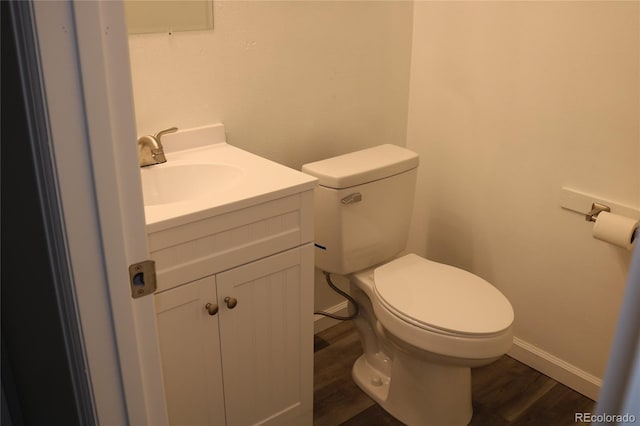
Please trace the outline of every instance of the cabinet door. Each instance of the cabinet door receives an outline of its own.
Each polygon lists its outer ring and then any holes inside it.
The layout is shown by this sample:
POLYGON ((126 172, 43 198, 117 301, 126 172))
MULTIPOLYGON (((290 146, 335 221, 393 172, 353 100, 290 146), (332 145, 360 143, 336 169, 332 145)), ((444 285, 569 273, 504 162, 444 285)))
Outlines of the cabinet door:
POLYGON ((205 306, 209 303, 216 305, 215 277, 211 276, 155 295, 156 312, 167 406, 170 424, 174 426, 186 426, 225 425, 225 420, 219 338, 218 313, 211 315, 205 306))
POLYGON ((218 297, 220 304, 220 329, 224 375, 225 403, 228 426, 244 426, 256 424, 283 425, 310 425, 312 417, 313 331, 313 253, 311 245, 307 245, 268 257, 217 275, 218 297), (235 307, 229 308, 224 301, 227 296, 238 301, 235 307))

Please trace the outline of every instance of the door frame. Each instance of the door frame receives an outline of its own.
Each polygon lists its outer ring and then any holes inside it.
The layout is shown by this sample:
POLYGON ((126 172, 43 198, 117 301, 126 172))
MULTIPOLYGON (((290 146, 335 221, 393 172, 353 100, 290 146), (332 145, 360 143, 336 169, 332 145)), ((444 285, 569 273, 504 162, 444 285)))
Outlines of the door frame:
POLYGON ((20 66, 24 86, 39 87, 26 102, 41 105, 45 118, 42 123, 31 121, 32 143, 39 144, 44 155, 35 160, 41 190, 54 201, 64 240, 52 249, 65 252, 70 277, 68 290, 74 297, 78 331, 87 366, 86 378, 96 420, 101 424, 168 425, 164 395, 153 302, 153 297, 131 298, 127 265, 148 259, 141 183, 137 159, 135 119, 123 3, 119 1, 101 2, 63 1, 58 2, 16 2, 15 9, 28 16, 30 25, 17 28, 18 38, 31 41, 35 60, 20 66), (52 172, 53 182, 42 181, 43 169, 52 172), (43 138, 33 138, 33 132, 39 132, 43 138), (27 74, 25 67, 36 71, 27 74))

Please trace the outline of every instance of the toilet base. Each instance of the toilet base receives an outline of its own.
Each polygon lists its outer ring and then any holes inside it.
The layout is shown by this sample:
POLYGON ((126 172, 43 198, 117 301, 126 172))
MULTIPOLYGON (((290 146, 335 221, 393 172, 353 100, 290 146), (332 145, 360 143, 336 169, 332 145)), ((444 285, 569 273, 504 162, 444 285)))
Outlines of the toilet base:
POLYGON ((420 361, 399 350, 392 364, 391 371, 392 377, 387 376, 371 365, 364 354, 357 359, 352 370, 352 377, 357 385, 384 409, 397 419, 410 426, 450 425, 455 426, 467 425, 472 417, 470 368, 432 364, 420 361))
POLYGON ((352 369, 352 377, 356 384, 375 401, 382 406, 386 402, 388 395, 390 383, 390 378, 373 367, 368 363, 365 355, 364 354, 356 360, 352 369))

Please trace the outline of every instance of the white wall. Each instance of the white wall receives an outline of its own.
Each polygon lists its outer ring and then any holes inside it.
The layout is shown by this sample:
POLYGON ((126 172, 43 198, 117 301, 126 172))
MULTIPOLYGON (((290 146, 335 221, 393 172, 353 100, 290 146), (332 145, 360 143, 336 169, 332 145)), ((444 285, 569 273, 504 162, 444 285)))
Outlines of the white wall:
POLYGON ((382 143, 405 144, 412 15, 411 2, 247 1, 214 1, 214 31, 129 36, 138 132, 143 135, 174 125, 187 128, 214 122, 224 122, 230 143, 295 168, 306 162, 382 143))
MULTIPOLYGON (((256 1, 224 1, 214 0, 214 31, 129 36, 138 135, 147 134, 173 126, 188 128, 216 122, 224 122, 229 143, 297 169, 305 163, 384 143, 405 144, 411 45, 412 2, 256 1)), ((321 274, 316 275, 316 308, 321 309, 341 301, 327 287, 321 274)))
POLYGON ((577 369, 578 376, 602 378, 615 325, 630 257, 627 251, 590 238, 591 225, 580 216, 561 209, 558 202, 559 189, 565 185, 624 204, 640 208, 640 47, 639 2, 417 2, 414 6, 413 42, 407 146, 421 155, 416 205, 409 248, 432 259, 453 264, 478 274, 496 285, 510 300, 516 312, 515 336, 555 361, 577 369))

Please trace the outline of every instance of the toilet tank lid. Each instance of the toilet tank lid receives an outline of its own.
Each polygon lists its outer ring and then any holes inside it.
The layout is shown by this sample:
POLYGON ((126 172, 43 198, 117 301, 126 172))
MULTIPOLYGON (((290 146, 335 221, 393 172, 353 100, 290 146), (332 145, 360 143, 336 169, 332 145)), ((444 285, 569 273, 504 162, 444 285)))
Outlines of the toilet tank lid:
POLYGON ((404 172, 417 167, 419 162, 418 155, 410 150, 393 144, 386 144, 302 165, 302 172, 318 177, 319 185, 337 189, 342 189, 378 180, 404 172))

